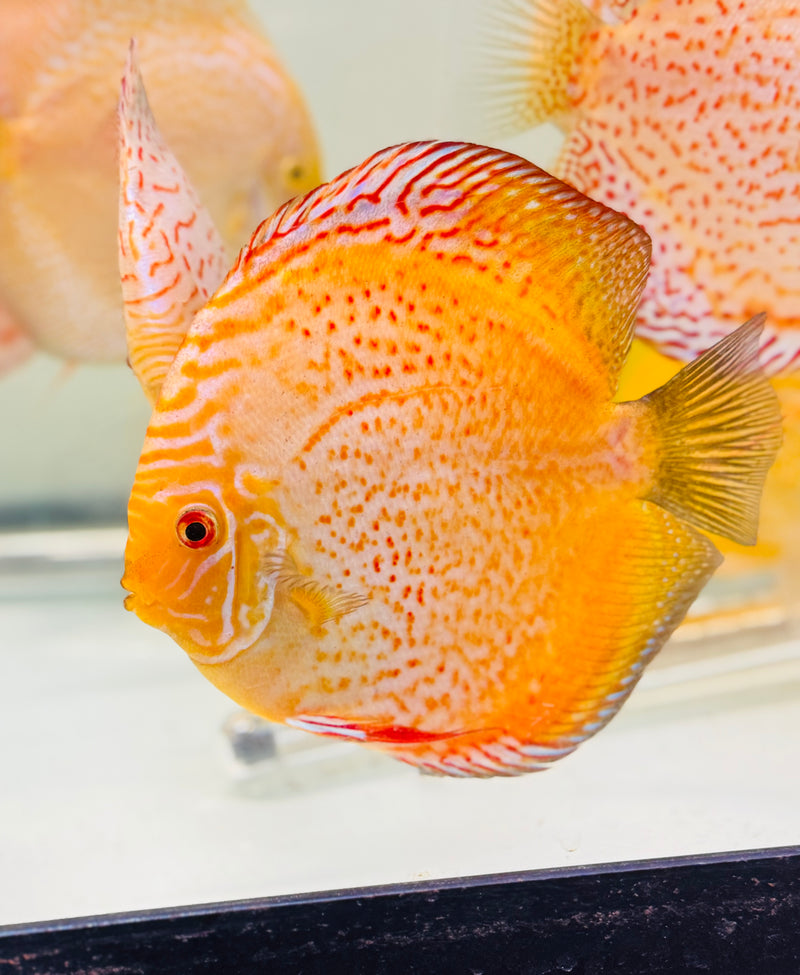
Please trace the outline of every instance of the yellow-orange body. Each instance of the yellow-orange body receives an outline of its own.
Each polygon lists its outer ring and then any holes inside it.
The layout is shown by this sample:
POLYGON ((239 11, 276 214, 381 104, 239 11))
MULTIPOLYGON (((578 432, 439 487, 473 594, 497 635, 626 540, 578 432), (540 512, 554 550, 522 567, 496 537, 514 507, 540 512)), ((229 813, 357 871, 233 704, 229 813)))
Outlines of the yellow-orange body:
POLYGON ((115 249, 117 197, 117 103, 120 78, 131 38, 135 37, 151 97, 164 132, 212 216, 232 256, 256 223, 287 199, 314 186, 320 177, 315 139, 303 100, 243 0, 38 0, 4 0, 0 9, 0 372, 37 347, 70 360, 123 360, 126 350, 115 249))
MULTIPOLYGON (((218 291, 195 317, 162 385, 131 495, 125 579, 130 608, 177 639, 204 675, 242 705, 273 720, 371 742, 408 761, 451 774, 513 773, 537 768, 568 752, 611 718, 719 560, 712 543, 647 497, 682 513, 682 506, 661 498, 659 419, 645 403, 611 403, 647 266, 649 242, 639 228, 520 159, 481 147, 435 143, 396 147, 283 209, 259 229, 218 291)), ((777 443, 775 400, 761 377, 751 377, 752 415, 765 417, 762 432, 751 431, 754 456, 772 454, 777 443)))

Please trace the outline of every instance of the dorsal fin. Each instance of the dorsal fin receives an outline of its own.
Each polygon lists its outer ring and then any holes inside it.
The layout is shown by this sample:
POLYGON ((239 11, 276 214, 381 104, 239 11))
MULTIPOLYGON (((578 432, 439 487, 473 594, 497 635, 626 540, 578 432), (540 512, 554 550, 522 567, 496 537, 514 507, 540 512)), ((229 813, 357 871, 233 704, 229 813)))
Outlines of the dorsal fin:
MULTIPOLYGON (((268 274, 295 248, 299 253, 318 242, 346 247, 349 240, 375 244, 398 243, 412 253, 415 249, 431 251, 440 245, 471 252, 479 262, 493 258, 509 265, 516 280, 531 277, 531 309, 552 306, 567 325, 582 330, 600 351, 612 391, 631 342, 634 318, 649 264, 650 240, 646 233, 626 217, 592 200, 519 156, 478 145, 446 142, 421 142, 388 148, 302 198, 288 202, 258 228, 230 275, 226 288, 234 289, 252 274, 268 274)), ((521 301, 520 314, 525 315, 525 303, 521 301)))
POLYGON ((494 0, 488 11, 486 36, 483 45, 487 53, 481 94, 485 103, 484 110, 491 132, 501 135, 512 135, 546 122, 552 122, 568 132, 575 110, 573 93, 570 84, 588 39, 601 22, 598 9, 602 4, 602 0, 590 4, 581 0, 494 0))
POLYGON ((478 96, 485 104, 484 111, 490 131, 499 135, 512 135, 546 122, 552 122, 566 132, 570 132, 576 117, 584 64, 601 45, 597 31, 605 25, 614 25, 629 21, 644 0, 493 0, 487 11, 487 27, 483 44, 486 54, 478 96))
POLYGON ((224 246, 212 220, 159 131, 150 110, 136 58, 135 44, 132 40, 123 78, 119 108, 120 140, 119 260, 130 364, 152 403, 156 401, 164 378, 196 311, 204 304, 223 279, 225 271, 224 246))

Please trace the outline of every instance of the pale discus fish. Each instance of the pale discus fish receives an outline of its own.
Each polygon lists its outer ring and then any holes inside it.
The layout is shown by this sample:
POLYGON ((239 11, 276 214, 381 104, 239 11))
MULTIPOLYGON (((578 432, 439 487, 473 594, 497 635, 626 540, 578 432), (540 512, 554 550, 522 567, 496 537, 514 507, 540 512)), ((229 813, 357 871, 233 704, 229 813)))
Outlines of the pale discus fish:
POLYGON ((123 361, 126 353, 114 248, 118 191, 116 158, 117 104, 120 77, 131 38, 135 37, 155 108, 172 150, 185 166, 228 251, 227 266, 256 223, 289 198, 319 183, 318 150, 308 111, 297 88, 243 0, 4 0, 0 6, 0 374, 38 349, 72 361, 123 361))

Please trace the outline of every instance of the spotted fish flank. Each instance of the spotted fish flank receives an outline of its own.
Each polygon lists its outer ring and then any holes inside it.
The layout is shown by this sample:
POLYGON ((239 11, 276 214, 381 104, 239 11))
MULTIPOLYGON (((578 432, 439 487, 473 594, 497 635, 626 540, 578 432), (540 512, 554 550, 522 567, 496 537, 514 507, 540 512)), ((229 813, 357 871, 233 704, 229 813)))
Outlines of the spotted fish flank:
POLYGON ((497 120, 507 128, 522 128, 551 118, 567 136, 554 172, 588 195, 626 213, 649 232, 654 242, 651 271, 638 313, 637 333, 673 357, 690 360, 754 313, 766 311, 767 322, 762 343, 762 365, 771 373, 796 369, 800 363, 800 169, 797 150, 800 98, 796 67, 800 56, 800 9, 777 0, 733 0, 629 0, 581 4, 578 0, 500 0, 494 89, 497 120))
POLYGON ((128 608, 175 639, 207 678, 242 705, 272 720, 370 745, 430 771, 453 775, 508 775, 542 768, 572 751, 613 717, 718 562, 718 552, 691 524, 754 539, 760 486, 781 437, 775 397, 755 364, 762 320, 751 321, 667 385, 637 403, 612 404, 647 269, 650 242, 639 227, 517 157, 481 146, 432 142, 392 147, 279 211, 258 229, 219 289, 195 316, 164 380, 131 492, 125 576, 128 608))
POLYGON ((154 111, 173 151, 191 175, 191 181, 214 220, 227 250, 226 267, 255 224, 286 200, 315 186, 319 180, 318 151, 307 108, 244 0, 36 0, 4 0, 0 7, 0 374, 37 349, 74 361, 123 361, 126 347, 114 250, 118 180, 116 141, 119 82, 130 40, 135 36, 154 111))

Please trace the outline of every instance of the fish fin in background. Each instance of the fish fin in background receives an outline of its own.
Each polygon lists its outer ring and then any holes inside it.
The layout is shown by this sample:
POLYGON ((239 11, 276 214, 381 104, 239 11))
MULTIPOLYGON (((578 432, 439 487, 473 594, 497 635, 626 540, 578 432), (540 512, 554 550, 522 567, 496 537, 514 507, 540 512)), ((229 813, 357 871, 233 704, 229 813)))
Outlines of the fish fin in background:
POLYGON ((467 225, 492 226, 494 234, 502 236, 512 259, 508 265, 519 278, 531 277, 523 296, 530 294, 532 317, 544 313, 575 322, 596 348, 612 394, 632 341, 636 312, 647 277, 651 249, 649 236, 628 217, 594 201, 522 158, 484 146, 446 142, 419 142, 390 147, 373 155, 369 160, 306 195, 288 202, 259 227, 231 270, 226 287, 231 290, 254 273, 274 273, 283 248, 295 246, 306 237, 292 232, 312 223, 318 234, 341 233, 350 219, 355 223, 392 220, 395 235, 462 233, 467 225), (542 307, 536 296, 552 283, 560 305, 557 311, 542 307), (570 235, 564 233, 564 212, 569 212, 570 235), (535 236, 530 231, 532 210, 537 212, 535 236), (575 238, 581 241, 580 261, 575 259, 575 238))
POLYGON ((152 404, 156 402, 163 381, 196 311, 203 306, 224 278, 226 265, 223 241, 180 164, 165 143, 151 113, 132 40, 123 78, 119 107, 120 139, 119 257, 129 362, 152 404))
POLYGON ((654 484, 647 498, 701 529, 711 531, 743 544, 756 543, 759 507, 765 477, 782 442, 781 415, 778 398, 759 366, 759 340, 766 317, 762 314, 748 321, 674 376, 671 380, 639 401, 648 410, 657 444, 654 484))
POLYGON ((52 389, 57 389, 66 385, 72 378, 78 370, 80 363, 73 361, 63 361, 52 383, 52 389))
POLYGON ((366 594, 353 591, 345 591, 323 584, 300 572, 291 556, 286 552, 268 555, 263 561, 265 567, 273 576, 277 590, 286 594, 304 613, 312 630, 316 630, 327 623, 336 621, 365 605, 370 600, 366 594))
POLYGON ((500 134, 512 135, 548 121, 567 129, 573 109, 569 88, 571 73, 588 35, 601 25, 601 20, 579 0, 500 0, 490 14, 490 28, 487 36, 486 101, 492 127, 500 134))
POLYGON ((20 328, 9 311, 0 302, 0 376, 23 362, 32 355, 35 350, 35 345, 25 332, 20 328))

